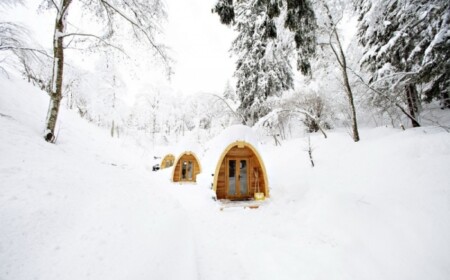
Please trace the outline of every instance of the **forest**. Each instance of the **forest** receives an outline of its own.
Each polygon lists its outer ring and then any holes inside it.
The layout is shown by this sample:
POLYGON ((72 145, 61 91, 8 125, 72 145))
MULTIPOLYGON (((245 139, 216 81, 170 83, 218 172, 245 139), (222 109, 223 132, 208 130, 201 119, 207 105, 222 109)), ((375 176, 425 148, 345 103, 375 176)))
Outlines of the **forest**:
MULTIPOLYGON (((234 64, 234 73, 223 73, 225 82, 212 91, 201 91, 187 96, 170 86, 170 77, 175 72, 177 63, 171 56, 171 52, 162 35, 168 16, 164 1, 59 1, 42 1, 35 11, 43 17, 53 16, 53 26, 43 29, 53 37, 53 47, 43 47, 50 42, 41 42, 24 22, 15 22, 13 17, 0 23, 1 54, 3 58, 0 65, 3 75, 17 71, 31 83, 45 91, 51 98, 43 135, 48 142, 55 142, 58 112, 60 105, 75 111, 83 118, 109 130, 113 138, 132 130, 151 135, 153 140, 178 137, 187 131, 221 129, 235 123, 258 127, 274 137, 276 141, 291 137, 289 128, 304 129, 308 132, 324 131, 336 127, 347 127, 354 142, 359 141, 358 124, 365 126, 387 126, 404 129, 426 125, 436 125, 448 129, 440 110, 447 111, 450 107, 449 92, 449 4, 445 1, 329 1, 325 0, 309 1, 262 0, 244 1, 220 0, 202 13, 212 12, 221 23, 233 31, 234 38, 229 44, 230 59, 234 64), (142 79, 146 75, 153 75, 149 68, 160 75, 152 82, 130 81, 130 73, 142 79), (77 22, 76 13, 96 23, 77 22)), ((4 15, 30 3, 23 1, 3 1, 1 6, 4 15)))

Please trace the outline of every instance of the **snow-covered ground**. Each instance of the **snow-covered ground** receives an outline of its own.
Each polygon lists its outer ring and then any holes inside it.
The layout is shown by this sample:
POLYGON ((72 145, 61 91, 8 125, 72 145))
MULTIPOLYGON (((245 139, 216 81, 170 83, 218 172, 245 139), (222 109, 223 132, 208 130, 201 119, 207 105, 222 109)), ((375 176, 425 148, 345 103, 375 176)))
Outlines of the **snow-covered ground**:
POLYGON ((306 150, 307 139, 292 139, 277 147, 268 144, 260 146, 271 181, 271 197, 258 209, 232 207, 221 210, 221 204, 211 199, 211 190, 205 185, 182 185, 169 182, 170 170, 151 172, 152 156, 158 151, 143 150, 129 137, 111 140, 106 131, 84 121, 73 112, 62 110, 57 145, 47 144, 41 137, 48 99, 45 95, 34 87, 16 79, 6 80, 2 77, 0 95, 0 279, 270 279, 450 279, 450 134, 440 128, 428 127, 404 131, 385 128, 366 129, 361 131, 362 142, 354 143, 345 131, 329 132, 328 140, 319 134, 311 136, 316 167, 311 168, 306 150))

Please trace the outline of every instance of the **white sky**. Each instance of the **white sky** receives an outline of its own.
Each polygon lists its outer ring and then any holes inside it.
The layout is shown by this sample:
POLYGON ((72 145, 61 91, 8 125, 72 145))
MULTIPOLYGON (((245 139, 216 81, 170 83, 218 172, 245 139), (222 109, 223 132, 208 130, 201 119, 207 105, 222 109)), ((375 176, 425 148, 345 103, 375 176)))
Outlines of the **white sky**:
MULTIPOLYGON (((163 68, 156 66, 151 62, 141 69, 134 67, 133 61, 123 62, 123 72, 134 72, 134 77, 123 77, 126 81, 131 95, 134 95, 149 85, 170 88, 176 92, 184 94, 194 94, 200 92, 209 92, 220 93, 224 90, 227 80, 231 79, 234 71, 234 63, 228 51, 234 36, 233 31, 228 27, 220 23, 218 15, 211 12, 216 0, 185 0, 181 1, 165 0, 169 20, 164 24, 164 35, 162 42, 170 48, 170 55, 175 61, 173 66, 174 74, 171 78, 170 82, 166 80, 163 68)), ((4 20, 9 20, 22 23, 30 28, 37 41, 48 49, 51 45, 53 31, 54 11, 37 13, 37 6, 41 1, 28 0, 26 9, 20 7, 12 9, 5 14, 1 14, 4 20)), ((92 57, 75 51, 66 51, 68 59, 89 69, 93 69, 92 57)), ((81 16, 81 23, 77 24, 81 15, 72 9, 69 14, 68 21, 78 25, 89 26, 90 22, 86 22, 87 18, 81 16)), ((142 61, 137 63, 143 65, 142 61)))
POLYGON ((173 56, 176 61, 175 68, 175 74, 172 78, 172 85, 175 89, 188 94, 199 92, 216 92, 221 93, 225 86, 227 80, 231 78, 235 68, 234 63, 228 51, 234 38, 234 34, 230 28, 220 23, 218 15, 211 12, 216 0, 185 0, 181 1, 167 0, 169 18, 166 30, 167 42, 173 51, 173 56))
MULTIPOLYGON (((136 47, 133 51, 137 54, 137 59, 124 62, 120 64, 128 90, 128 102, 132 102, 135 95, 147 91, 151 87, 183 94, 208 93, 223 93, 227 80, 231 80, 235 68, 234 59, 230 57, 229 49, 235 34, 232 29, 220 23, 218 15, 211 12, 217 0, 165 0, 167 8, 168 20, 164 26, 165 32, 162 42, 170 47, 170 53, 175 62, 173 67, 174 71, 170 81, 167 81, 162 67, 149 60, 148 50, 136 47)), ((53 31, 54 11, 37 13, 37 6, 42 1, 28 0, 29 9, 15 8, 12 13, 0 14, 3 19, 22 23, 30 27, 36 39, 44 46, 49 48, 51 43, 53 31)), ((93 71, 95 63, 95 57, 77 51, 69 50, 67 54, 67 60, 93 71)), ((81 16, 73 9, 69 15, 69 21, 79 25, 87 26, 91 28, 93 23, 85 17, 81 16)), ((344 27, 349 34, 350 27, 353 23, 344 27)), ((349 41, 344 38, 346 46, 349 41)), ((298 72, 294 70, 295 74, 299 76, 298 72)), ((102 54, 101 50, 98 55, 102 54)))

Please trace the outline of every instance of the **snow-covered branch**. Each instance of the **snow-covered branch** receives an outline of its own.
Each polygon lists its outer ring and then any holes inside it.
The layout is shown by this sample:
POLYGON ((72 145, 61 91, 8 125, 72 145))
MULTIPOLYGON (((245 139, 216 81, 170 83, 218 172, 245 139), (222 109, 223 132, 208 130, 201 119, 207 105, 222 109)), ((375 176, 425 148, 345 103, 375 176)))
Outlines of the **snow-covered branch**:
POLYGON ((58 37, 64 38, 69 37, 78 37, 76 36, 85 37, 89 37, 94 38, 98 40, 108 46, 113 48, 117 50, 126 56, 129 57, 127 53, 121 48, 113 44, 102 38, 101 37, 94 34, 84 33, 64 33, 66 34, 62 34, 58 37))

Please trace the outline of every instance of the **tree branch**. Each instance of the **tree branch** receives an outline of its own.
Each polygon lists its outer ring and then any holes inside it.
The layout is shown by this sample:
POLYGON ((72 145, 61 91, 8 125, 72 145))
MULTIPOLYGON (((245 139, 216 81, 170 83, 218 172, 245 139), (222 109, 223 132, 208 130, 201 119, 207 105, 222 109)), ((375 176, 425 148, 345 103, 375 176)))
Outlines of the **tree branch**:
POLYGON ((151 45, 156 51, 163 60, 163 61, 167 68, 168 69, 170 70, 170 65, 167 57, 165 53, 162 51, 160 46, 156 45, 156 44, 148 33, 142 26, 131 19, 122 11, 118 9, 107 1, 105 0, 99 0, 105 5, 103 6, 108 7, 122 17, 124 20, 128 21, 131 25, 139 30, 144 34, 148 41, 151 45))
POLYGON ((388 96, 379 91, 365 82, 363 78, 350 68, 349 67, 346 69, 349 69, 365 86, 371 90, 387 100, 392 104, 393 104, 403 113, 411 120, 416 122, 419 123, 416 118, 415 118, 408 113, 398 102, 391 100, 392 99, 388 96))
POLYGON ((0 46, 0 50, 19 50, 35 52, 39 53, 48 57, 49 58, 53 58, 52 56, 48 55, 45 51, 37 49, 24 47, 20 47, 6 46, 0 46))
POLYGON ((318 127, 322 134, 323 134, 324 138, 327 138, 327 134, 325 133, 323 129, 320 125, 318 119, 317 121, 317 117, 313 116, 312 114, 305 110, 301 109, 295 109, 293 110, 281 110, 277 112, 281 112, 296 113, 304 114, 303 115, 307 116, 315 121, 318 127))
POLYGON ((53 1, 55 0, 51 0, 51 1, 55 7, 58 13, 60 13, 60 11, 58 5, 53 1))
POLYGON ((87 37, 91 37, 96 39, 107 45, 116 49, 125 55, 129 58, 129 57, 124 50, 123 50, 119 47, 112 44, 111 44, 102 38, 98 36, 93 34, 81 33, 69 33, 59 36, 63 38, 73 36, 87 37))
POLYGON ((241 122, 244 123, 244 117, 240 114, 231 108, 231 107, 226 100, 218 95, 214 94, 211 95, 213 96, 224 102, 231 112, 239 119, 240 119, 241 122))

